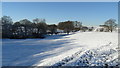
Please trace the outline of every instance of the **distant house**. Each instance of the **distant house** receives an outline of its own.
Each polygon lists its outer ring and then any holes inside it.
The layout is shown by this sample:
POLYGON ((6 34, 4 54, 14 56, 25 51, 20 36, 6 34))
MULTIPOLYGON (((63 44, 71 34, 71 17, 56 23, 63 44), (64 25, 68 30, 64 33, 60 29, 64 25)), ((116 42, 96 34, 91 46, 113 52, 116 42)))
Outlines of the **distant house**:
POLYGON ((94 31, 103 32, 109 32, 109 27, 105 25, 99 25, 99 27, 96 27, 94 31))

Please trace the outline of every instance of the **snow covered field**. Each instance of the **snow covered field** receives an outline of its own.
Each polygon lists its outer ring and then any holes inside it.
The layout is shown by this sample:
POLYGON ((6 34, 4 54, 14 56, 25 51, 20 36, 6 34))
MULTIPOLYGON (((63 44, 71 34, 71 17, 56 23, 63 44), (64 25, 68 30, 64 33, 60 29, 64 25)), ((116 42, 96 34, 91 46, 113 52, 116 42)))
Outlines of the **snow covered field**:
POLYGON ((2 45, 3 51, 3 66, 101 66, 106 64, 113 66, 117 65, 118 61, 117 59, 118 57, 118 51, 117 53, 118 45, 118 33, 116 32, 110 33, 112 32, 76 32, 76 33, 68 35, 56 35, 50 36, 44 39, 3 39, 2 43, 4 44, 2 45))

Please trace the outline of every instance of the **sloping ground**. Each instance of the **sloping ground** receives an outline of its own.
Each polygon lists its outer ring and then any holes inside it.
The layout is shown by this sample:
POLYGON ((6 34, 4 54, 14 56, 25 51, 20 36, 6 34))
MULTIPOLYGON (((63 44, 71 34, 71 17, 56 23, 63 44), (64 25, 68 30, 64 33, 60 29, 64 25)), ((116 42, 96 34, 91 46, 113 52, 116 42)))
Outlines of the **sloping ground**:
POLYGON ((66 57, 66 58, 59 62, 53 65, 56 66, 105 66, 105 64, 107 64, 111 66, 115 66, 118 65, 118 59, 117 61, 118 55, 118 53, 116 49, 113 49, 112 44, 111 46, 111 42, 110 44, 101 46, 100 48, 92 49, 84 51, 83 49, 83 51, 79 51, 74 54, 71 56, 66 57))
POLYGON ((106 64, 106 63, 110 65, 117 65, 117 60, 118 54, 117 50, 118 44, 118 33, 112 32, 114 33, 106 32, 76 32, 75 34, 67 35, 64 36, 58 35, 51 36, 45 39, 28 39, 16 40, 4 39, 3 42, 3 64, 4 66, 11 65, 16 66, 14 65, 21 66, 31 66, 29 65, 38 66, 97 66, 106 64))

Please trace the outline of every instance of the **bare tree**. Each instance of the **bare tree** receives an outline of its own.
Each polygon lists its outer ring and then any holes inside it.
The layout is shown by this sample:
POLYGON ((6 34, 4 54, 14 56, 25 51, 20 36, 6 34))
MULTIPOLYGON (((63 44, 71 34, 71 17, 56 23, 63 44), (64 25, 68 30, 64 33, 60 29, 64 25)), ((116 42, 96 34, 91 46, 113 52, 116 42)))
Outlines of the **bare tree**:
POLYGON ((48 30, 50 30, 50 33, 53 34, 57 32, 57 25, 53 24, 52 25, 48 25, 48 30))
POLYGON ((82 27, 82 22, 74 21, 73 21, 74 25, 74 29, 75 31, 79 31, 82 27))
POLYGON ((104 24, 109 27, 109 29, 112 33, 113 29, 114 29, 118 26, 117 25, 115 22, 117 21, 114 19, 110 19, 108 20, 104 23, 104 24))
POLYGON ((40 22, 38 18, 34 19, 33 18, 33 23, 39 23, 40 22))
POLYGON ((41 34, 46 34, 47 26, 47 24, 45 23, 37 23, 38 33, 41 34))
POLYGON ((4 16, 1 18, 2 30, 2 34, 3 38, 8 38, 12 36, 12 32, 11 29, 12 31, 12 26, 13 22, 11 17, 9 16, 4 16))
POLYGON ((30 35, 31 35, 32 31, 31 27, 32 25, 31 26, 32 22, 26 19, 21 20, 19 21, 20 23, 24 28, 23 31, 24 29, 23 33, 24 31, 25 37, 26 37, 30 35))
POLYGON ((35 18, 37 19, 33 19, 33 23, 35 23, 38 30, 37 34, 38 33, 41 34, 45 34, 47 29, 47 26, 46 21, 47 20, 43 19, 35 18))
POLYGON ((35 18, 37 19, 33 19, 33 23, 45 23, 47 21, 44 19, 35 18))

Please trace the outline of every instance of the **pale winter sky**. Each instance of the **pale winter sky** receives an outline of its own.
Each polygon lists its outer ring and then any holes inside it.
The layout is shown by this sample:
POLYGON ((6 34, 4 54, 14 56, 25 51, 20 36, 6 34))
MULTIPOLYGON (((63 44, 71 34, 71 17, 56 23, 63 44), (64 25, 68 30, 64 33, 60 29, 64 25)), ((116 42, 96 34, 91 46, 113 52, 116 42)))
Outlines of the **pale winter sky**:
POLYGON ((102 24, 107 20, 111 18, 118 20, 118 2, 3 2, 2 5, 2 14, 5 15, 10 16, 13 20, 14 21, 19 21, 19 20, 27 18, 28 19, 32 21, 35 18, 45 18, 48 24, 56 24, 62 21, 70 20, 75 21, 80 21, 85 25, 98 25, 102 24))

